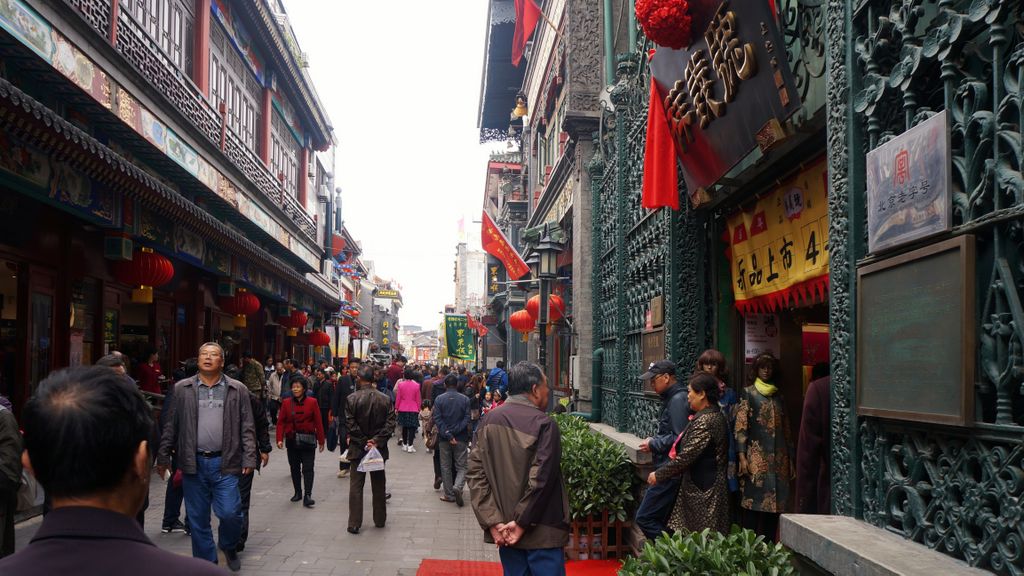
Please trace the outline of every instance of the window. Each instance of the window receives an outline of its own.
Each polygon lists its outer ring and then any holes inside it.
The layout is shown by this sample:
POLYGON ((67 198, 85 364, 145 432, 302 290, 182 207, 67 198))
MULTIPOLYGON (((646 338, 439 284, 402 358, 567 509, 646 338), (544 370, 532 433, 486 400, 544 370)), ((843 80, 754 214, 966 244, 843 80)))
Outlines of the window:
POLYGON ((194 19, 192 2, 184 0, 122 0, 122 8, 134 18, 141 27, 169 58, 174 66, 187 76, 191 73, 193 62, 194 19))
POLYGON ((223 101, 226 109, 228 127, 239 137, 248 148, 254 152, 258 152, 260 114, 262 98, 262 88, 248 66, 234 48, 218 23, 214 22, 211 26, 210 69, 210 99, 215 108, 223 101))
POLYGON ((298 189, 298 180, 300 176, 299 165, 299 156, 300 150, 299 145, 281 115, 273 110, 272 115, 271 144, 272 148, 271 161, 271 169, 276 178, 279 174, 283 174, 284 180, 283 184, 285 192, 293 197, 297 197, 298 189))

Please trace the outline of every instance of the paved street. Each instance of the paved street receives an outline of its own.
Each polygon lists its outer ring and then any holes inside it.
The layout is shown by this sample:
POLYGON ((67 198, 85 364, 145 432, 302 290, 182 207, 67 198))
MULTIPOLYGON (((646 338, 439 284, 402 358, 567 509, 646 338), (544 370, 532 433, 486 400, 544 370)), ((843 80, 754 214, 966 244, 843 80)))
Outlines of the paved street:
MULTIPOLYGON (((350 535, 345 530, 348 511, 348 478, 337 479, 337 453, 318 453, 314 488, 315 508, 310 510, 288 500, 293 493, 285 453, 276 449, 271 455, 270 466, 254 481, 249 540, 241 557, 243 565, 240 575, 321 574, 391 576, 414 576, 422 558, 429 558, 497 561, 497 552, 482 540, 482 535, 468 502, 465 508, 441 502, 432 486, 433 476, 431 458, 417 438, 417 453, 409 454, 397 449, 392 438, 391 457, 388 463, 388 484, 393 497, 389 502, 387 527, 380 529, 373 528, 369 480, 365 488, 364 525, 359 535, 350 535)), ((155 476, 151 491, 151 505, 146 516, 146 533, 161 547, 182 554, 191 555, 190 538, 183 533, 161 534, 159 530, 163 511, 165 484, 155 476)), ((41 517, 19 524, 16 537, 18 549, 27 544, 39 525, 41 517)))

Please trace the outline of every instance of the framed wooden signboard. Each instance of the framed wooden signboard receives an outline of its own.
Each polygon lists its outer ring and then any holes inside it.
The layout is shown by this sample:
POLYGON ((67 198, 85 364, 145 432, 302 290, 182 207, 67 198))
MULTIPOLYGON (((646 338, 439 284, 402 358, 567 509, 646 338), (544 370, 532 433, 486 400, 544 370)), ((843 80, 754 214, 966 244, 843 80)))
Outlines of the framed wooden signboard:
MULTIPOLYGON (((665 339, 665 332, 664 327, 652 330, 646 331, 641 335, 641 348, 642 358, 641 369, 646 371, 652 363, 660 360, 664 360, 666 356, 665 339)), ((645 393, 655 393, 651 384, 653 379, 643 382, 644 390, 645 393)))
POLYGON ((964 235, 862 267, 857 272, 857 413, 861 415, 963 426, 971 425, 973 414, 976 348, 975 331, 975 253, 973 236, 964 235))

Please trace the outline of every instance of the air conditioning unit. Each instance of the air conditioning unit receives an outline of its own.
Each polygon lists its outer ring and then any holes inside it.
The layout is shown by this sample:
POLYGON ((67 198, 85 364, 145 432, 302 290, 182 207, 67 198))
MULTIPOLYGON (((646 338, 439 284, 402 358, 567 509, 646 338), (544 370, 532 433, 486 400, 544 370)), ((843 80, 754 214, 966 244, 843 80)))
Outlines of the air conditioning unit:
POLYGON ((330 199, 329 190, 326 185, 322 185, 318 187, 317 196, 317 200, 321 202, 328 202, 330 199))

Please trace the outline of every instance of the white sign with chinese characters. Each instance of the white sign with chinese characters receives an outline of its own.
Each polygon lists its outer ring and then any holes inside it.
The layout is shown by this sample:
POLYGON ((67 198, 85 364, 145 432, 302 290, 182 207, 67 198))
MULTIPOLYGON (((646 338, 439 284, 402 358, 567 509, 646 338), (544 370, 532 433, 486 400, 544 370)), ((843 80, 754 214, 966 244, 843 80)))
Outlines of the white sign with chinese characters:
POLYGON ((745 329, 745 363, 751 363, 760 354, 768 352, 779 358, 780 354, 779 325, 778 315, 772 314, 760 314, 753 313, 744 315, 745 329))
POLYGON ((867 153, 867 174, 868 252, 876 253, 949 230, 951 226, 951 186, 950 135, 947 112, 943 111, 867 153))

